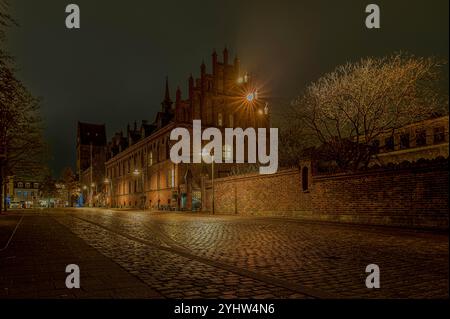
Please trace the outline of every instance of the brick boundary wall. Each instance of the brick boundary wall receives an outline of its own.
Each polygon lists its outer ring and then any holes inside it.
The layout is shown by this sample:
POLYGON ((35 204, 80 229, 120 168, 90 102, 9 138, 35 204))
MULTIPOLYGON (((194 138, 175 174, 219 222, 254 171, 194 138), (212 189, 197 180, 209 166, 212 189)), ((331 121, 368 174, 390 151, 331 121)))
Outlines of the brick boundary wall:
MULTIPOLYGON (((219 213, 264 216, 288 217, 305 219, 375 225, 382 225, 419 228, 448 229, 449 214, 448 209, 448 161, 439 164, 411 165, 407 167, 381 168, 358 173, 310 176, 308 191, 302 191, 302 175, 299 169, 282 170, 272 175, 251 174, 215 179, 215 211, 219 213)), ((210 210, 212 197, 211 184, 207 182, 205 194, 206 209, 210 210)))

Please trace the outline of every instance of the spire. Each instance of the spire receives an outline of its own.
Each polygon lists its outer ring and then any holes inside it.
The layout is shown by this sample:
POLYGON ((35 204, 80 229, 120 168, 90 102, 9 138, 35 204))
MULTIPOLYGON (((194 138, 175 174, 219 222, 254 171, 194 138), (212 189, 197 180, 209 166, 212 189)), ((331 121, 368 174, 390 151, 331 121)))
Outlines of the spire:
POLYGON ((189 99, 192 99, 193 97, 194 84, 194 80, 191 72, 189 79, 189 90, 188 95, 189 93, 189 99))
POLYGON ((206 66, 204 60, 202 60, 201 69, 201 73, 202 75, 206 73, 206 66))
POLYGON ((216 50, 214 49, 212 56, 212 65, 213 75, 216 76, 217 72, 217 68, 218 58, 217 58, 218 56, 216 50))
POLYGON ((172 102, 170 98, 169 86, 168 82, 168 78, 166 75, 165 91, 165 95, 164 102, 168 102, 170 103, 172 102))
POLYGON ((236 53, 234 60, 234 66, 236 75, 239 76, 240 74, 240 61, 237 54, 236 53))
POLYGON ((179 102, 181 101, 181 91, 179 86, 177 87, 176 96, 176 102, 180 103, 179 102))
POLYGON ((223 61, 224 65, 228 65, 228 51, 226 45, 223 51, 223 61))
POLYGON ((163 112, 168 113, 171 111, 172 106, 172 102, 170 98, 169 86, 168 81, 168 77, 166 77, 165 90, 165 97, 162 103, 162 108, 163 112))

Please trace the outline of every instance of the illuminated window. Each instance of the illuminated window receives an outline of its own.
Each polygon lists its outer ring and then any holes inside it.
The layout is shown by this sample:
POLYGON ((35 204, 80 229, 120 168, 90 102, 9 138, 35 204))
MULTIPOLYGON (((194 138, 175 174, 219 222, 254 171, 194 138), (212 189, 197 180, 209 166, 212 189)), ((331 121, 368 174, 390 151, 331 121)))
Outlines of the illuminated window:
POLYGON ((152 166, 153 164, 153 151, 149 151, 148 156, 148 166, 152 166))
POLYGON ((22 188, 23 187, 23 183, 21 182, 19 182, 18 185, 19 188, 22 188))
POLYGON ((222 157, 223 155, 223 161, 225 162, 229 160, 232 160, 232 146, 227 144, 223 146, 222 157))
POLYGON ((30 188, 30 183, 26 183, 25 186, 25 188, 28 188, 26 189, 30 188))
POLYGON ((171 175, 171 186, 172 188, 175 187, 175 172, 174 168, 172 168, 171 175))

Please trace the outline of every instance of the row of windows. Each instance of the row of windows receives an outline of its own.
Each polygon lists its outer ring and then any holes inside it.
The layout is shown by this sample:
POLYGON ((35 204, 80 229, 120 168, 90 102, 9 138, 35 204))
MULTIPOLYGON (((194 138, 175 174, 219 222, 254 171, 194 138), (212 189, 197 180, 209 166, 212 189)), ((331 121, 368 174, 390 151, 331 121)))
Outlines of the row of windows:
POLYGON ((22 195, 26 198, 29 194, 31 197, 35 196, 35 192, 31 191, 32 192, 22 191, 24 192, 20 191, 16 191, 16 196, 18 197, 22 197, 22 195))
MULTIPOLYGON (((24 185, 27 189, 31 188, 31 183, 27 182, 26 183, 20 182, 17 183, 17 188, 24 188, 24 185)), ((33 183, 33 188, 37 189, 39 187, 38 183, 33 183)))
MULTIPOLYGON (((415 143, 416 147, 427 146, 427 131, 424 129, 417 129, 415 132, 415 143)), ((433 140, 433 144, 439 144, 445 142, 445 127, 438 127, 433 129, 433 134, 432 136, 433 140)), ((411 147, 411 141, 412 141, 410 133, 402 133, 399 137, 399 144, 398 142, 399 149, 407 149, 411 147)), ((395 140, 393 135, 384 139, 384 146, 383 151, 395 151, 395 140)), ((375 139, 374 144, 376 148, 377 152, 379 151, 380 141, 375 139)))
MULTIPOLYGON (((118 183, 117 188, 115 193, 118 194, 137 193, 141 193, 142 191, 142 180, 140 179, 136 179, 135 181, 131 181, 118 183)), ((175 171, 173 168, 168 170, 167 171, 165 175, 165 186, 169 188, 170 186, 171 188, 175 187, 175 171)), ((159 189, 161 186, 161 176, 162 175, 158 174, 157 179, 157 188, 159 189)), ((149 183, 148 179, 146 182, 149 183)), ((148 187, 145 188, 148 189, 148 187)))
POLYGON ((122 176, 132 173, 133 169, 138 169, 146 166, 149 167, 159 162, 162 156, 161 149, 164 149, 164 156, 163 160, 168 159, 170 154, 170 150, 169 137, 165 137, 162 141, 156 142, 137 152, 126 159, 122 160, 118 163, 111 167, 107 169, 107 175, 111 178, 122 176))

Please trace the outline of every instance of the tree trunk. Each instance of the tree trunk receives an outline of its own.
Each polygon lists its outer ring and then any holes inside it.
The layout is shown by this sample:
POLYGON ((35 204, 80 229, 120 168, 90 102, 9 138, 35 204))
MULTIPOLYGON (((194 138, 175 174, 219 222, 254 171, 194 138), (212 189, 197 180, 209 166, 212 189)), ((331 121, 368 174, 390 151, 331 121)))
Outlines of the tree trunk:
POLYGON ((3 167, 2 162, 3 162, 0 158, 0 214, 2 214, 3 210, 3 206, 7 207, 6 206, 4 202, 3 195, 3 167))

